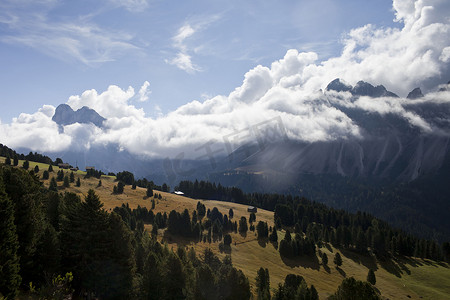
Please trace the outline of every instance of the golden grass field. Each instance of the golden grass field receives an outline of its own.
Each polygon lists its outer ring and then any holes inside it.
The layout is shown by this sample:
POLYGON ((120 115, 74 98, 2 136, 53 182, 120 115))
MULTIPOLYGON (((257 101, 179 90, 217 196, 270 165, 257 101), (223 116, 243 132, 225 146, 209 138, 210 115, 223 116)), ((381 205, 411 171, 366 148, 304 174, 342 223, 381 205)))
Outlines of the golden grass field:
MULTIPOLYGON (((232 233, 231 257, 234 265, 243 271, 249 279, 253 292, 255 282, 256 272, 261 267, 269 269, 271 287, 273 291, 288 273, 303 275, 309 285, 313 283, 319 293, 321 300, 334 293, 343 279, 352 276, 360 280, 365 280, 369 269, 374 268, 377 282, 375 286, 385 299, 450 299, 450 268, 448 264, 413 258, 405 258, 396 261, 384 262, 377 261, 373 258, 345 251, 341 253, 343 260, 343 265, 338 269, 334 266, 333 259, 337 250, 329 246, 320 250, 328 255, 329 260, 328 267, 321 265, 320 259, 302 258, 291 260, 282 259, 272 244, 266 244, 258 241, 254 232, 248 231, 247 236, 232 233)), ((81 187, 76 187, 72 183, 70 188, 64 189, 60 186, 61 192, 68 191, 76 193, 83 197, 89 189, 94 189, 104 204, 104 209, 110 211, 115 207, 127 202, 131 208, 135 208, 139 205, 151 209, 151 199, 145 197, 146 189, 138 188, 132 191, 131 186, 126 186, 123 194, 119 195, 112 194, 113 187, 116 183, 114 177, 102 176, 102 186, 97 188, 98 180, 94 178, 84 179, 84 172, 78 171, 75 175, 81 179, 81 187)), ((157 200, 154 212, 169 212, 173 209, 180 212, 187 208, 191 214, 196 207, 198 200, 172 194, 154 191, 162 195, 162 200, 157 200)), ((174 249, 180 245, 194 248, 200 255, 205 248, 209 247, 222 259, 226 254, 219 251, 218 242, 208 243, 195 243, 184 238, 166 236, 160 229, 159 240, 163 239, 174 249)), ((247 206, 231 203, 208 200, 200 200, 209 209, 216 207, 224 214, 228 214, 228 210, 232 208, 234 212, 234 220, 238 220, 242 215, 248 217, 247 206)), ((268 222, 269 226, 273 226, 273 212, 258 209, 256 221, 262 220, 268 222)), ((37 164, 41 170, 38 175, 42 178, 42 172, 49 167, 43 164, 37 164)), ((56 176, 59 167, 54 167, 54 173, 49 177, 56 176)), ((284 236, 284 232, 279 232, 279 241, 284 236)), ((30 171, 37 163, 30 162, 30 171)), ((49 186, 49 180, 42 181, 45 186, 49 186)), ((151 225, 146 225, 147 229, 151 229, 151 225)), ((62 187, 62 181, 57 184, 62 187)), ((5 159, 0 158, 0 163, 5 159)))

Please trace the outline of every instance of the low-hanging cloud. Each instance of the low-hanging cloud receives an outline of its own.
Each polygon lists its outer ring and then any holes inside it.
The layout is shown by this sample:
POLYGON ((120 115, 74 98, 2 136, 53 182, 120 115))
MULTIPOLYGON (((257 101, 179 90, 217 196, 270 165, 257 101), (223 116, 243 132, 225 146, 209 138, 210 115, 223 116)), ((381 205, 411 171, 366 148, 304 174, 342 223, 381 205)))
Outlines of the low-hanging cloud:
MULTIPOLYGON (((26 147, 38 151, 54 152, 76 147, 83 150, 96 145, 114 144, 133 153, 153 157, 176 155, 181 151, 185 151, 187 157, 196 157, 195 149, 208 142, 224 143, 224 137, 256 124, 276 118, 281 118, 287 138, 298 141, 311 142, 365 137, 359 125, 347 115, 344 108, 364 111, 371 114, 395 114, 425 134, 439 131, 436 124, 422 116, 413 108, 429 103, 436 105, 450 105, 450 95, 448 91, 429 93, 422 99, 353 97, 349 92, 322 91, 331 80, 340 77, 353 85, 360 80, 383 85, 402 96, 419 85, 426 91, 436 87, 449 72, 450 27, 449 23, 450 5, 445 1, 432 0, 404 1, 393 0, 395 19, 402 24, 402 28, 378 28, 368 25, 350 31, 343 41, 343 48, 341 56, 318 62, 318 56, 315 52, 301 53, 294 49, 288 50, 284 57, 268 66, 257 66, 245 74, 243 83, 228 95, 219 95, 203 101, 192 101, 165 115, 154 118, 147 117, 144 111, 135 107, 132 103, 133 99, 147 100, 149 83, 145 82, 137 94, 131 86, 125 90, 115 85, 100 93, 93 89, 69 98, 67 103, 75 110, 87 105, 107 119, 102 129, 88 124, 74 124, 67 126, 60 132, 57 125, 51 119, 55 107, 45 106, 33 115, 22 114, 10 124, 0 124, 0 137, 2 142, 12 147, 26 147)), ((194 33, 186 28, 179 36, 180 44, 194 33)))

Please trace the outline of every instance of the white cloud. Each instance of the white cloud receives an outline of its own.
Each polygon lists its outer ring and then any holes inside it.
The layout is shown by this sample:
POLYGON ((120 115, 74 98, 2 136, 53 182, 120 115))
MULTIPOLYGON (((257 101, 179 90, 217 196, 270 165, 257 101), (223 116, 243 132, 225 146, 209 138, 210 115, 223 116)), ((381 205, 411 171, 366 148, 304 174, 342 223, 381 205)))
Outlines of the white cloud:
POLYGON ((72 137, 66 134, 59 134, 58 125, 51 120, 51 116, 47 114, 52 107, 48 106, 45 106, 37 112, 33 114, 20 114, 18 118, 14 118, 11 124, 0 124, 0 136, 3 143, 13 148, 27 148, 33 151, 40 151, 51 152, 62 151, 71 146, 72 141, 72 137))
POLYGON ((97 111, 102 116, 105 118, 116 118, 133 117, 139 119, 143 119, 145 114, 143 109, 138 109, 134 106, 128 103, 131 98, 135 95, 134 89, 130 86, 126 91, 114 85, 110 85, 106 91, 100 94, 94 89, 83 92, 81 96, 78 95, 70 97, 67 103, 72 109, 77 110, 84 106, 87 106, 97 111))
MULTIPOLYGON (((31 2, 21 4, 28 9, 21 9, 6 3, 0 5, 0 23, 4 24, 8 30, 0 37, 0 41, 4 43, 19 44, 33 48, 49 56, 68 62, 80 62, 85 65, 92 66, 96 64, 112 61, 122 56, 126 53, 132 52, 136 53, 140 52, 140 48, 133 43, 133 36, 125 32, 108 30, 97 25, 89 20, 89 17, 81 17, 77 19, 56 22, 49 20, 48 15, 53 6, 56 5, 53 1, 44 1, 42 2, 31 2)), ((141 2, 139 1, 124 1, 127 2, 141 2)))
POLYGON ((150 84, 149 83, 148 81, 145 81, 143 85, 141 87, 138 93, 139 97, 139 101, 143 102, 147 101, 151 92, 149 89, 150 84))
POLYGON ((203 46, 189 47, 188 44, 188 40, 193 37, 196 33, 205 29, 212 23, 218 20, 221 17, 217 15, 211 15, 213 16, 203 17, 201 19, 190 22, 186 22, 186 24, 180 27, 177 32, 172 38, 173 43, 173 47, 177 52, 172 59, 165 59, 166 63, 173 65, 186 72, 192 74, 196 72, 201 71, 200 67, 193 63, 191 52, 197 53, 203 46))
POLYGON ((186 49, 186 47, 183 43, 185 40, 186 39, 191 36, 195 33, 195 30, 191 27, 192 26, 188 24, 179 28, 177 35, 176 35, 172 38, 176 46, 184 50, 186 49))
POLYGON ((116 5, 124 7, 131 12, 141 12, 148 8, 148 1, 146 0, 108 0, 112 3, 116 5))
POLYGON ((165 62, 175 66, 184 71, 191 74, 201 70, 200 69, 200 68, 194 64, 193 63, 190 55, 187 54, 183 52, 179 52, 175 57, 169 60, 165 60, 167 61, 165 62))
MULTIPOLYGON (((393 114, 401 117, 414 127, 426 133, 436 130, 437 125, 420 114, 420 105, 432 103, 436 105, 450 105, 450 92, 431 93, 422 99, 412 100, 401 98, 351 98, 349 93, 319 92, 333 79, 340 77, 354 85, 356 81, 363 80, 376 84, 384 84, 388 89, 404 95, 419 83, 431 78, 438 78, 446 72, 447 64, 442 63, 450 45, 448 34, 450 30, 447 14, 449 5, 444 6, 442 1, 421 0, 416 2, 394 1, 397 20, 403 23, 403 28, 379 28, 369 25, 352 30, 345 38, 342 55, 322 62, 317 62, 318 56, 313 52, 301 53, 294 49, 288 50, 285 56, 268 67, 259 65, 246 73, 242 84, 228 95, 219 95, 203 101, 192 101, 165 115, 158 113, 157 119, 146 117, 144 111, 131 104, 135 91, 131 86, 124 90, 116 86, 111 86, 105 91, 100 93, 95 90, 89 90, 79 95, 71 96, 67 103, 75 110, 87 105, 107 119, 103 130, 91 125, 75 124, 65 127, 63 134, 58 133, 58 128, 50 119, 53 107, 44 107, 34 115, 22 115, 10 125, 0 125, 1 140, 14 147, 33 146, 35 150, 48 151, 62 149, 75 142, 77 147, 89 148, 93 145, 114 143, 132 153, 153 156, 171 156, 185 150, 186 157, 198 157, 197 147, 211 140, 223 146, 225 136, 244 130, 250 126, 280 117, 288 137, 295 140, 309 142, 353 138, 361 138, 363 133, 357 123, 348 116, 343 108, 358 110, 371 114, 393 114), (434 3, 441 5, 438 10, 426 8, 434 3), (27 129, 38 136, 29 143, 31 136, 27 129), (51 146, 44 140, 50 136, 52 140, 51 146)), ((187 53, 183 53, 186 40, 195 35, 196 27, 184 25, 174 38, 174 43, 179 45, 177 49, 188 58, 181 56, 176 64, 186 71, 196 69, 187 53)), ((138 93, 139 99, 145 99, 149 84, 145 82, 138 93)))

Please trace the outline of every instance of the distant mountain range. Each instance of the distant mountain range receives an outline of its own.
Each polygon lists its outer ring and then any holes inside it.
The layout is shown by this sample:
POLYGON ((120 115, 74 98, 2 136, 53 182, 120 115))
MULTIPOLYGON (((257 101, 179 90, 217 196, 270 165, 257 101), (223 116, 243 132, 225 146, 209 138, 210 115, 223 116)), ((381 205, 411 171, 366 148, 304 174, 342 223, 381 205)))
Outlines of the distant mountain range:
MULTIPOLYGON (((341 103, 337 98, 330 105, 343 112, 359 127, 362 134, 361 138, 339 138, 331 141, 307 143, 284 139, 272 141, 262 146, 255 142, 243 145, 227 156, 215 157, 214 164, 209 160, 149 159, 132 154, 116 145, 94 145, 83 151, 74 150, 50 154, 53 158, 60 157, 72 164, 91 165, 106 172, 132 171, 137 178, 145 177, 159 184, 165 182, 173 187, 181 180, 207 180, 226 185, 236 186, 247 192, 287 192, 308 197, 333 206, 355 211, 360 210, 367 211, 414 232, 415 221, 430 229, 419 234, 437 238, 450 237, 450 204, 444 198, 450 195, 448 180, 450 176, 450 105, 418 100, 424 96, 419 87, 408 93, 407 99, 411 101, 411 105, 403 104, 409 112, 420 117, 434 128, 429 132, 421 130, 399 114, 391 113, 373 113, 341 103)), ((324 101, 336 92, 345 92, 355 102, 361 97, 370 97, 375 101, 382 97, 399 97, 381 85, 375 86, 362 80, 353 87, 338 78, 329 83, 324 92, 324 101)), ((74 112, 69 105, 59 105, 52 119, 62 127, 74 123, 91 123, 100 128, 104 128, 105 118, 86 106, 74 112)))
MULTIPOLYGON (((182 179, 208 178, 208 174, 227 173, 234 172, 258 174, 268 176, 275 174, 295 175, 300 174, 331 174, 354 178, 375 178, 400 182, 409 182, 425 175, 433 174, 443 167, 450 154, 449 134, 428 133, 410 125, 409 121, 396 114, 369 113, 363 110, 342 105, 337 101, 332 105, 346 114, 360 128, 363 138, 342 138, 331 141, 310 143, 287 140, 275 141, 265 145, 263 149, 254 143, 242 146, 227 157, 218 158, 213 169, 207 161, 195 161, 183 160, 184 164, 192 167, 196 172, 178 172, 161 159, 148 160, 131 154, 115 145, 94 146, 82 153, 71 151, 55 154, 90 165, 95 165, 107 171, 115 172, 125 170, 133 171, 138 177, 154 175, 158 173, 159 181, 162 170, 168 178, 164 180, 182 179)), ((375 86, 361 80, 354 86, 345 83, 339 79, 335 79, 326 86, 325 92, 348 92, 356 99, 364 95, 373 98, 386 97, 399 97, 394 93, 389 91, 382 85, 375 86)), ((105 119, 92 109, 85 107, 75 111, 65 103, 57 107, 53 120, 61 126, 77 123, 91 123, 102 129, 105 119)), ((419 105, 412 105, 407 108, 443 132, 450 132, 450 105, 442 105, 438 106, 425 102, 419 105)), ((410 92, 407 98, 413 101, 424 96, 419 87, 410 92)), ((176 159, 170 161, 169 164, 177 163, 176 159)))

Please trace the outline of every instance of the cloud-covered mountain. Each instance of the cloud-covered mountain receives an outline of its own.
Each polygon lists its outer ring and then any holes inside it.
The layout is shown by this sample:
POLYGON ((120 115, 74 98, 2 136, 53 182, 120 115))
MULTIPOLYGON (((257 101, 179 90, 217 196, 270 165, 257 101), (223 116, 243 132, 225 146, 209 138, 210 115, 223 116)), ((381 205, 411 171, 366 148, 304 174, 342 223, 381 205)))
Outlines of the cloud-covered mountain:
MULTIPOLYGON (((379 28, 369 25, 354 29, 344 36, 342 54, 320 62, 316 53, 291 49, 280 59, 267 66, 259 65, 245 73, 242 84, 226 95, 218 95, 202 102, 194 100, 164 115, 149 117, 139 105, 144 100, 149 83, 145 82, 137 94, 132 87, 125 89, 113 85, 101 93, 93 89, 68 98, 64 109, 70 113, 88 107, 104 118, 104 122, 76 122, 72 119, 62 126, 53 120, 56 107, 45 105, 34 114, 23 113, 9 124, 0 123, 0 142, 16 149, 24 148, 56 155, 67 152, 90 153, 95 149, 113 148, 120 152, 147 159, 179 158, 208 161, 212 152, 215 157, 227 156, 248 143, 257 143, 261 133, 257 125, 269 123, 282 124, 284 137, 291 142, 306 145, 329 143, 350 143, 377 138, 390 140, 384 153, 395 153, 396 147, 409 147, 403 137, 448 137, 448 129, 450 93, 446 84, 439 86, 436 82, 443 82, 442 78, 449 78, 450 42, 448 38, 450 5, 444 1, 392 1, 398 28, 379 28), (403 97, 419 85, 422 90, 411 93, 409 98, 403 97), (395 142, 400 135, 401 143, 395 142)), ((383 166, 379 161, 377 171, 383 166)), ((371 156, 363 151, 364 157, 371 156)))

